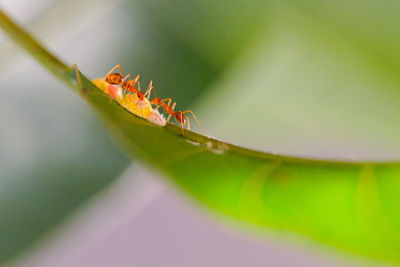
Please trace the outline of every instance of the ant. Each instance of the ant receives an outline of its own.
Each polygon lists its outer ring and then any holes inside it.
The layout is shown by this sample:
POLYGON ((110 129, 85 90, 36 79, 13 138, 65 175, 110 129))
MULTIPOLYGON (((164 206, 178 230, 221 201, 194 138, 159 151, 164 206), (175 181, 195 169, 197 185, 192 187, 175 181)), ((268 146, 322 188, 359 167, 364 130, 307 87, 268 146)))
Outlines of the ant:
POLYGON ((110 97, 114 99, 119 99, 117 98, 121 97, 122 92, 120 90, 118 86, 126 82, 126 80, 129 76, 128 74, 128 76, 124 78, 122 70, 119 64, 115 66, 103 77, 105 78, 101 79, 106 82, 106 87, 105 91, 110 97), (121 74, 117 73, 113 73, 113 71, 118 67, 121 74))
MULTIPOLYGON (((124 78, 122 70, 120 64, 118 64, 112 68, 104 77, 106 82, 115 85, 119 85, 123 82, 124 78), (118 73, 114 73, 112 72, 116 69, 119 68, 120 74, 118 73)), ((129 78, 129 75, 128 76, 129 78)))
MULTIPOLYGON (((151 92, 154 88, 151 80, 147 89, 144 93, 140 90, 140 83, 139 81, 140 75, 137 75, 133 80, 129 80, 130 74, 124 77, 120 64, 116 64, 103 78, 109 85, 120 85, 124 91, 122 95, 126 95, 126 91, 136 94, 141 104, 142 108, 148 107, 148 104, 153 105, 157 105, 154 111, 158 113, 158 109, 160 105, 169 116, 167 120, 168 122, 173 116, 180 125, 181 123, 182 131, 182 137, 184 134, 184 127, 187 122, 187 129, 190 130, 190 121, 189 117, 184 114, 191 113, 194 118, 204 134, 207 135, 194 113, 190 110, 182 111, 174 111, 177 102, 174 102, 171 107, 172 98, 168 98, 162 99, 157 97, 155 90, 154 90, 156 97, 150 101, 151 92), (120 73, 112 73, 118 68, 120 73)), ((116 98, 117 94, 117 89, 112 86, 108 87, 108 91, 111 97, 116 98)))
POLYGON ((124 90, 124 94, 125 94, 127 90, 129 92, 136 93, 140 101, 143 101, 146 96, 151 93, 151 86, 144 94, 140 89, 140 83, 139 81, 140 75, 138 75, 132 80, 128 80, 130 76, 130 74, 128 74, 125 78, 123 75, 122 70, 120 64, 118 64, 112 68, 106 75, 105 78, 106 82, 116 85, 121 85, 121 86, 124 90), (113 73, 113 71, 118 68, 119 68, 120 74, 118 73, 113 73), (138 88, 135 87, 136 83, 138 86, 138 88))
MULTIPOLYGON (((182 129, 182 137, 184 134, 184 126, 187 120, 187 127, 189 131, 190 129, 190 121, 189 117, 184 114, 188 113, 191 113, 193 117, 194 118, 204 134, 207 135, 194 113, 190 110, 183 111, 177 110, 179 111, 174 111, 175 105, 176 107, 176 102, 174 102, 171 107, 170 105, 172 100, 171 98, 166 98, 164 99, 158 98, 156 93, 155 91, 156 96, 152 101, 151 99, 151 104, 153 104, 157 105, 155 109, 157 111, 160 106, 163 107, 164 111, 170 115, 167 119, 167 123, 170 119, 172 115, 181 125, 182 129), (164 103, 168 100, 168 104, 164 103)), ((152 86, 152 82, 151 81, 149 87, 148 91, 154 89, 152 86)))

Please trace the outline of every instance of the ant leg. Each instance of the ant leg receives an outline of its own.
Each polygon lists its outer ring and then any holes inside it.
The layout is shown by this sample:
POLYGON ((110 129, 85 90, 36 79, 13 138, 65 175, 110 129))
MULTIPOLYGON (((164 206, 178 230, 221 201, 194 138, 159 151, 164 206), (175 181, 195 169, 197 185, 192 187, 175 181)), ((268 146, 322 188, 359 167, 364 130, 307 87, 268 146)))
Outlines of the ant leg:
MULTIPOLYGON (((181 123, 182 132, 182 136, 184 136, 184 123, 181 123)), ((183 119, 183 113, 181 113, 181 120, 180 121, 184 120, 183 119)))
POLYGON ((137 82, 138 84, 138 81, 140 77, 140 75, 137 75, 133 80, 133 84, 134 86, 137 82))
POLYGON ((121 84, 122 84, 122 87, 124 91, 123 92, 124 97, 126 93, 126 82, 130 76, 130 74, 129 74, 125 77, 124 77, 121 84))
POLYGON ((191 130, 190 125, 190 121, 189 117, 186 118, 188 123, 187 126, 188 124, 187 129, 190 131, 191 130))
POLYGON ((204 134, 205 135, 207 135, 200 123, 197 118, 193 112, 194 111, 188 110, 187 110, 183 112, 183 114, 187 113, 191 113, 193 117, 196 121, 199 126, 204 134))
MULTIPOLYGON (((166 98, 161 100, 163 102, 168 100, 168 104, 165 105, 170 106, 172 99, 170 98, 166 98)), ((173 108, 172 107, 172 109, 173 109, 173 108)))
MULTIPOLYGON (((171 108, 172 111, 175 107, 176 105, 176 102, 174 102, 171 108)), ((168 123, 171 117, 171 115, 169 112, 169 115, 167 119, 167 121, 168 123)))
POLYGON ((130 74, 127 75, 127 76, 123 78, 123 81, 127 81, 130 76, 130 74))
POLYGON ((120 64, 118 64, 112 68, 105 76, 106 77, 112 73, 115 69, 119 68, 121 76, 123 77, 123 74, 120 64))
POLYGON ((140 75, 137 75, 132 81, 131 85, 132 89, 132 93, 133 92, 137 93, 138 91, 135 86, 138 82, 139 90, 140 92, 140 85, 138 81, 140 77, 140 75))
POLYGON ((146 97, 148 94, 147 100, 151 99, 150 98, 152 89, 154 89, 153 84, 152 86, 152 81, 150 81, 149 85, 144 95, 146 97))

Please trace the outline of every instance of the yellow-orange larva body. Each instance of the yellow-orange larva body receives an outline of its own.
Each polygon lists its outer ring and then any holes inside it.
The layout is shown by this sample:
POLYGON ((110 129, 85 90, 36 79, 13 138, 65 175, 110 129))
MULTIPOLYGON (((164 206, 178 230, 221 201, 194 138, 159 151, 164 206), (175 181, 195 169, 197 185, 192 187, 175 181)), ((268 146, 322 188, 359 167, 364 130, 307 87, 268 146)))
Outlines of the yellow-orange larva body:
POLYGON ((123 94, 123 88, 118 84, 112 84, 107 82, 105 78, 97 78, 92 81, 95 85, 111 98, 119 103, 123 107, 130 112, 138 116, 146 119, 153 123, 161 126, 165 126, 166 122, 165 118, 156 110, 153 110, 149 101, 147 98, 140 99, 137 93, 129 93, 123 94))

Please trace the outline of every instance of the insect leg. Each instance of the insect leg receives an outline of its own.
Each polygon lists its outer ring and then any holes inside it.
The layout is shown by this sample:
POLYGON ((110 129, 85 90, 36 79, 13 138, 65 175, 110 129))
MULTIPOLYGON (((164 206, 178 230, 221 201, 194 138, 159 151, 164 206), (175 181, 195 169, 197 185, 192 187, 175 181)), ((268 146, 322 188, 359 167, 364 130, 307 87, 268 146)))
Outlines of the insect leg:
MULTIPOLYGON (((146 95, 148 95, 147 99, 149 100, 149 97, 150 99, 152 89, 154 89, 153 84, 152 86, 152 81, 150 81, 149 85, 144 95, 146 98, 146 95)), ((157 95, 156 92, 155 95, 157 95)))
MULTIPOLYGON (((167 101, 168 99, 168 104, 165 105, 170 106, 172 99, 170 98, 164 98, 166 99, 162 99, 161 102, 167 101)), ((173 109, 173 108, 172 107, 172 109, 173 109)))
POLYGON ((127 76, 123 78, 122 85, 123 90, 124 88, 124 93, 123 93, 125 96, 126 92, 126 88, 127 82, 126 82, 130 76, 130 74, 127 75, 127 76))
POLYGON ((137 82, 138 84, 138 81, 140 77, 140 75, 137 75, 133 80, 133 84, 134 86, 137 82))
POLYGON ((189 131, 191 130, 190 125, 190 120, 189 117, 185 118, 185 121, 186 119, 188 124, 186 125, 188 125, 187 128, 189 131))
MULTIPOLYGON (((176 102, 174 102, 171 108, 172 112, 175 107, 176 105, 176 102)), ((167 119, 167 121, 168 123, 171 117, 171 113, 169 113, 169 115, 167 119)))
MULTIPOLYGON (((181 123, 182 132, 182 136, 184 136, 184 123, 181 123)), ((183 113, 180 114, 181 116, 180 120, 181 119, 180 121, 182 122, 184 114, 183 116, 183 113)))
POLYGON ((207 135, 200 123, 199 121, 193 112, 194 111, 188 110, 187 110, 183 112, 183 114, 187 113, 191 113, 193 117, 196 121, 199 126, 204 134, 205 135, 207 135))
POLYGON ((118 64, 112 68, 105 76, 106 77, 112 73, 115 69, 119 68, 121 76, 124 77, 123 74, 120 64, 118 64))

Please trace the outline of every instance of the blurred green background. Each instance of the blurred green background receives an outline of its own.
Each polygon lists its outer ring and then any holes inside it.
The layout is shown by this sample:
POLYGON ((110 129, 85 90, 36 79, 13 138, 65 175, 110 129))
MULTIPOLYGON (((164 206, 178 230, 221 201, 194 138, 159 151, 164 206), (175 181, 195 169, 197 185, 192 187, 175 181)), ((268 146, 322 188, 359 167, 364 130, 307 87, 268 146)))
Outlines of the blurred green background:
MULTIPOLYGON (((400 54, 398 46, 400 39, 399 15, 400 3, 396 1, 319 1, 315 0, 271 1, 183 1, 173 0, 139 1, 81 0, 11 1, 1 0, 0 5, 66 62, 77 63, 82 71, 92 78, 102 76, 118 62, 126 72, 141 74, 144 82, 153 81, 159 95, 173 97, 178 103, 178 108, 190 108, 194 111, 209 134, 221 139, 259 150, 300 156, 348 159, 396 160, 400 158, 400 127, 396 119, 400 111, 400 54)), ((1 35, 0 58, 0 117, 0 232, 0 260, 6 260, 28 247, 44 233, 57 224, 83 202, 114 181, 131 161, 118 149, 84 102, 62 85, 6 38, 1 35)))

